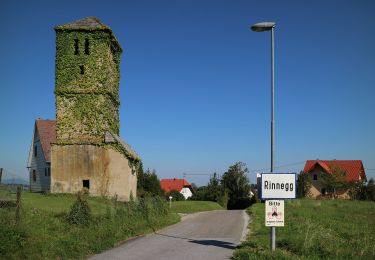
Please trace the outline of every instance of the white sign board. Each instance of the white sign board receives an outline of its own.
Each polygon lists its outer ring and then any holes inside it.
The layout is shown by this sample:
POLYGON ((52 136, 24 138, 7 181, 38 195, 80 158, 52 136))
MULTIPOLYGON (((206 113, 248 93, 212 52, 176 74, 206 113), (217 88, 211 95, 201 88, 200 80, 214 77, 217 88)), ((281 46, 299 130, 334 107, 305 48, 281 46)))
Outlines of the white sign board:
POLYGON ((291 199, 296 198, 296 173, 261 173, 261 197, 263 200, 268 199, 291 199))
POLYGON ((267 200, 265 203, 265 226, 270 227, 284 227, 284 201, 282 200, 267 200))

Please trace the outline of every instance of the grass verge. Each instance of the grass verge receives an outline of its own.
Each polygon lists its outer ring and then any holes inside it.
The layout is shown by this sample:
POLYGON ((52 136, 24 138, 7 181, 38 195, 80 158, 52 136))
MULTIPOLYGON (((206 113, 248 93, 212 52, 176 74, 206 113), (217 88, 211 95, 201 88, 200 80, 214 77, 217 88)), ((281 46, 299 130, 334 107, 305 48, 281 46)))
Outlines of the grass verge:
POLYGON ((186 200, 188 201, 172 201, 171 211, 177 213, 192 213, 204 211, 219 210, 223 209, 218 203, 210 201, 192 201, 186 200))
POLYGON ((247 209, 251 219, 250 232, 246 242, 242 243, 238 249, 234 252, 234 259, 345 259, 375 259, 375 203, 363 201, 344 201, 340 200, 328 201, 304 200, 292 200, 285 203, 285 227, 276 228, 276 251, 272 254, 269 249, 270 229, 264 226, 265 211, 263 203, 257 203, 247 209))
POLYGON ((84 225, 69 224, 66 219, 70 208, 76 199, 75 195, 67 194, 58 195, 52 194, 46 195, 35 193, 23 192, 22 199, 21 221, 17 226, 15 222, 15 208, 0 208, 0 259, 80 259, 112 247, 122 241, 135 236, 148 233, 161 228, 179 222, 179 216, 175 213, 169 211, 167 203, 162 199, 153 198, 127 203, 116 202, 102 198, 88 197, 88 203, 91 209, 92 217, 88 224, 84 225))

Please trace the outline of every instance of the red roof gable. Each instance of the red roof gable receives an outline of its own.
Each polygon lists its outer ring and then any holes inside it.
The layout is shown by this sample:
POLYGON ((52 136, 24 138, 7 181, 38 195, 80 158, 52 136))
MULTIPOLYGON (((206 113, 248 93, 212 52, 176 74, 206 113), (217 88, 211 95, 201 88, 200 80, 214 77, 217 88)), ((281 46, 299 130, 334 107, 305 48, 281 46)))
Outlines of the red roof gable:
POLYGON ((55 142, 56 140, 56 120, 43 120, 40 119, 36 120, 36 131, 38 131, 39 136, 43 152, 46 162, 50 162, 51 148, 51 143, 55 142))
POLYGON ((366 180, 366 177, 363 165, 361 160, 307 160, 303 171, 306 172, 311 172, 316 166, 320 166, 326 173, 332 173, 332 169, 337 168, 338 168, 345 171, 346 173, 346 178, 348 182, 351 181, 358 181, 360 176, 361 180, 366 180))
POLYGON ((160 180, 160 185, 162 189, 166 192, 171 192, 169 191, 175 190, 179 192, 185 187, 191 188, 189 189, 192 190, 192 188, 191 184, 184 179, 162 179, 164 180, 160 180))

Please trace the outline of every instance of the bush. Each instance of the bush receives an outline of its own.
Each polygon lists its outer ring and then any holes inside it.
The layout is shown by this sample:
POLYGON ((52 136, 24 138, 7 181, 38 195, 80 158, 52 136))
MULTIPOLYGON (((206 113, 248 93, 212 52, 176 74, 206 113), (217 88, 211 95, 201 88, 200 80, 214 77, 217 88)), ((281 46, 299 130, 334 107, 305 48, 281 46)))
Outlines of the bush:
POLYGON ((87 201, 88 191, 87 189, 83 189, 83 190, 77 193, 77 198, 70 210, 67 217, 67 221, 71 224, 85 225, 89 223, 90 222, 92 217, 91 215, 91 211, 87 201))
POLYGON ((167 200, 169 200, 169 196, 172 196, 172 200, 177 201, 184 201, 185 199, 185 197, 179 192, 175 190, 171 190, 173 191, 168 192, 166 195, 167 200))

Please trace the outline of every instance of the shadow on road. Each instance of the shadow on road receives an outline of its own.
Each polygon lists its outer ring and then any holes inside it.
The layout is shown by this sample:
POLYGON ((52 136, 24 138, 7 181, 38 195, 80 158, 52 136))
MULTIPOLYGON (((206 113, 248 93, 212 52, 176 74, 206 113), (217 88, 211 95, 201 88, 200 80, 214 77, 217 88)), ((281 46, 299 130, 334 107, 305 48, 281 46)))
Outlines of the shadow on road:
POLYGON ((173 236, 155 232, 156 235, 167 237, 180 239, 187 240, 192 243, 208 246, 213 246, 220 247, 233 250, 236 248, 236 245, 232 243, 226 241, 214 240, 198 240, 189 238, 173 236))
POLYGON ((188 242, 190 242, 203 245, 209 246, 213 246, 220 247, 233 250, 236 248, 236 247, 237 246, 232 243, 224 241, 214 240, 191 240, 188 242))

